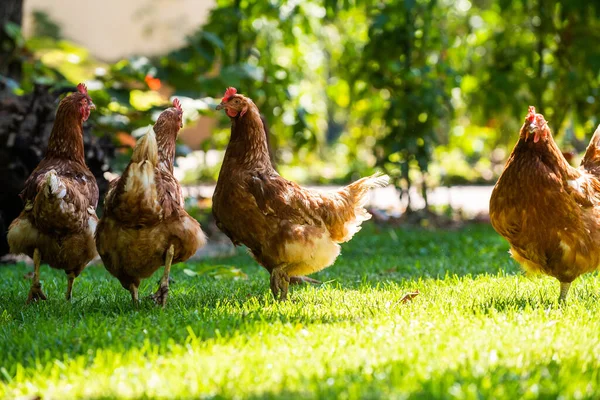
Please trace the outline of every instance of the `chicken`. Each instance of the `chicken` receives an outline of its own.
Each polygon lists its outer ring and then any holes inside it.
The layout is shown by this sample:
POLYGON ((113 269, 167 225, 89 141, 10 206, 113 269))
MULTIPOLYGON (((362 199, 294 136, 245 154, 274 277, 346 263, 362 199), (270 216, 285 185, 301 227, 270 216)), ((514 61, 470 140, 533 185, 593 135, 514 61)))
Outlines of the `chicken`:
POLYGON ((529 107, 529 112, 520 131, 520 136, 492 193, 490 204, 490 218, 494 229, 510 243, 512 257, 520 263, 527 272, 544 274, 557 278, 560 283, 559 302, 565 302, 571 284, 579 275, 596 270, 600 262, 600 126, 594 134, 579 168, 572 168, 558 148, 543 115, 535 113, 535 107, 529 107))
POLYGON ((94 176, 86 165, 84 156, 83 133, 83 122, 87 120, 91 112, 95 107, 84 84, 78 84, 76 92, 69 95, 60 102, 45 156, 26 181, 24 188, 20 195, 25 203, 23 211, 10 225, 7 237, 11 252, 17 254, 24 253, 34 258, 34 277, 27 301, 47 300, 40 283, 40 266, 42 262, 48 263, 50 267, 64 270, 68 277, 67 300, 71 299, 74 280, 97 254, 94 239, 94 235, 98 220, 95 211, 98 201, 98 187, 94 176))
MULTIPOLYGON (((56 116, 57 100, 60 95, 78 90, 75 85, 56 88, 48 84, 36 83, 28 94, 17 95, 0 91, 0 188, 0 258, 0 264, 6 261, 10 263, 10 258, 3 260, 2 256, 10 252, 6 236, 9 225, 22 211, 23 205, 19 195, 28 177, 43 159, 56 116), (6 229, 2 229, 2 222, 4 222, 6 229)), ((115 147, 112 139, 106 132, 99 138, 100 129, 93 129, 93 124, 83 124, 83 138, 86 165, 94 175, 99 189, 99 197, 103 198, 109 183, 103 176, 109 168, 109 160, 114 157, 115 147)))
POLYGON ((313 273, 332 265, 340 252, 339 243, 348 242, 360 228, 361 223, 371 217, 364 207, 369 189, 388 185, 389 176, 377 174, 359 180, 335 192, 323 192, 304 188, 279 176, 271 164, 264 128, 258 109, 251 99, 237 93, 236 88, 228 88, 217 110, 224 109, 232 122, 230 142, 227 147, 213 198, 213 214, 219 228, 237 245, 242 244, 247 246, 252 255, 270 274, 270 286, 275 299, 286 300, 290 279, 297 280, 304 275, 313 273))
POLYGON ((168 296, 170 265, 189 259, 207 240, 198 222, 184 210, 184 200, 180 186, 173 174, 176 140, 179 131, 182 126, 182 111, 179 101, 175 99, 174 106, 162 112, 153 128, 138 141, 129 164, 121 177, 112 181, 105 200, 104 214, 99 223, 96 236, 97 248, 107 270, 118 279, 123 287, 130 291, 134 304, 138 303, 138 289, 141 279, 149 277, 164 264, 164 273, 156 293, 152 296, 156 303, 165 306, 168 296))

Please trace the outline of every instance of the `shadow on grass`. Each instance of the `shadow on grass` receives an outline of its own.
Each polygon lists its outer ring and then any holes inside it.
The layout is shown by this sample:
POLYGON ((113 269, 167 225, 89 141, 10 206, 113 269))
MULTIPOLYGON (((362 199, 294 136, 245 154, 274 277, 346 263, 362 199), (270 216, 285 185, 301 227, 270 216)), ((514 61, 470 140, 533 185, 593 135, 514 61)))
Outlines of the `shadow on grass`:
MULTIPOLYGON (((155 279, 148 279, 140 288, 141 305, 136 309, 131 303, 129 293, 102 269, 86 271, 76 286, 75 296, 71 304, 65 301, 62 294, 65 284, 62 271, 51 271, 46 267, 44 288, 50 300, 29 305, 24 304, 30 280, 20 279, 8 288, 0 317, 0 359, 9 377, 13 377, 18 365, 29 368, 42 364, 89 355, 91 361, 96 350, 101 349, 123 352, 142 346, 146 340, 158 347, 159 351, 167 353, 172 345, 184 345, 192 329, 197 339, 204 340, 254 334, 273 324, 328 324, 359 319, 370 313, 370 306, 366 305, 361 313, 336 305, 337 294, 323 293, 318 290, 304 292, 307 296, 292 296, 291 302, 281 304, 273 300, 266 282, 266 272, 242 282, 186 277, 181 268, 174 268, 175 283, 171 284, 171 294, 166 309, 159 308, 147 297, 156 287, 155 279)), ((5 374, 0 374, 0 380, 7 380, 5 374)))
MULTIPOLYGON (((182 266, 174 267, 172 274, 175 280, 166 310, 158 309, 147 297, 155 290, 159 274, 145 281, 140 288, 141 306, 136 310, 131 303, 129 293, 101 267, 88 268, 76 282, 72 304, 64 301, 66 279, 62 271, 51 271, 46 266, 42 272, 43 285, 49 301, 24 307, 30 281, 21 278, 29 269, 22 266, 10 271, 0 270, 9 277, 3 280, 3 312, 0 316, 0 359, 11 377, 15 374, 17 363, 26 368, 60 359, 90 354, 99 349, 126 351, 149 341, 165 353, 172 344, 184 344, 191 328, 200 340, 255 333, 268 324, 323 324, 351 321, 370 316, 380 305, 362 304, 359 312, 338 304, 339 298, 317 290, 304 300, 293 294, 299 288, 292 288, 292 304, 282 305, 274 303, 269 291, 268 274, 246 254, 216 261, 239 266, 248 274, 249 280, 237 281, 185 276, 182 266)), ((344 244, 343 254, 334 266, 315 276, 324 281, 336 279, 345 295, 352 296, 358 288, 369 286, 378 290, 376 286, 417 278, 434 279, 446 276, 449 271, 457 276, 497 273, 503 263, 498 256, 506 246, 489 228, 479 226, 459 232, 447 232, 384 230, 369 224, 351 243, 344 244)), ((490 303, 487 307, 506 307, 501 303, 490 303)))
POLYGON ((538 309, 558 309, 564 306, 559 304, 556 299, 551 299, 546 296, 543 297, 533 296, 531 297, 505 298, 494 298, 492 297, 482 302, 473 305, 473 309, 487 315, 493 311, 502 312, 515 310, 538 309))

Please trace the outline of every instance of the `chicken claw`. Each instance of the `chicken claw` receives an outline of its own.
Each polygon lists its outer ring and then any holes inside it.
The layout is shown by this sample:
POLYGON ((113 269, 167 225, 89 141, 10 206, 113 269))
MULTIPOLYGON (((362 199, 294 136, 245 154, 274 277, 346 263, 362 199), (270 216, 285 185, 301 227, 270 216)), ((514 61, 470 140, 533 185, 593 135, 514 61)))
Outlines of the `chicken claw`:
POLYGON ((323 283, 320 281, 309 277, 303 276, 291 276, 289 279, 289 284, 292 285, 309 284, 320 285, 323 283))
POLYGON ((39 300, 47 300, 47 296, 43 293, 40 282, 36 282, 38 283, 33 283, 30 289, 26 303, 27 304, 31 303, 32 302, 36 302, 39 300))
POLYGON ((168 293, 169 289, 168 285, 165 285, 161 284, 156 292, 151 297, 157 305, 162 305, 160 306, 165 307, 168 297, 168 293))
POLYGON ((287 300, 288 287, 290 282, 290 278, 286 272, 280 267, 272 270, 271 275, 271 279, 270 286, 275 300, 283 301, 287 300))

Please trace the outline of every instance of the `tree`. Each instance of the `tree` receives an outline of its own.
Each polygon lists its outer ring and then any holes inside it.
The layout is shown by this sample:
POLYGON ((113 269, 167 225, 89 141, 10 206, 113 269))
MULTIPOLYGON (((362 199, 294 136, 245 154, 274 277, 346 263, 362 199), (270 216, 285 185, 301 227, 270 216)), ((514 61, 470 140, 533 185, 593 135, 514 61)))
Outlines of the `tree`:
MULTIPOLYGON (((364 79, 389 99, 384 114, 388 132, 378 142, 377 154, 380 165, 394 176, 397 184, 407 196, 412 185, 411 166, 416 166, 423 176, 421 188, 427 204, 427 191, 426 178, 433 148, 443 134, 440 130, 449 119, 452 109, 449 96, 453 83, 453 72, 446 59, 447 45, 447 15, 446 10, 435 1, 416 0, 412 1, 388 1, 381 7, 374 8, 369 33, 369 40, 364 53, 364 70, 367 75, 364 79)), ((410 211, 410 197, 408 197, 408 206, 410 211)))
POLYGON ((15 55, 15 51, 18 47, 17 38, 20 37, 20 32, 14 27, 20 27, 22 22, 23 12, 23 0, 3 0, 3 4, 0 8, 0 75, 8 77, 18 82, 21 77, 21 62, 15 55))
MULTIPOLYGON (((600 113, 600 3, 592 1, 577 0, 566 2, 555 0, 531 0, 509 1, 501 0, 492 2, 479 0, 479 7, 473 7, 470 12, 468 39, 469 43, 465 60, 469 60, 464 66, 466 71, 461 85, 474 121, 489 125, 492 118, 496 118, 496 126, 506 120, 517 125, 524 119, 528 105, 533 105, 544 114, 557 134, 564 133, 567 119, 589 134, 598 122, 597 117, 600 113)), ((506 133, 515 131, 507 128, 506 133)))

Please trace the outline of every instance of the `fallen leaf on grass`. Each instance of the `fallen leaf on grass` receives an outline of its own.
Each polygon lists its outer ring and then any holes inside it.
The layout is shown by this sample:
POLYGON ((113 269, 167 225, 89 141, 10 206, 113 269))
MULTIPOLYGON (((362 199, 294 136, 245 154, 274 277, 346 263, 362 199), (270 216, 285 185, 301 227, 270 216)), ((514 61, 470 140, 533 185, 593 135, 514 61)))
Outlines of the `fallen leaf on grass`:
POLYGON ((418 290, 414 291, 416 292, 411 292, 406 294, 401 298, 400 303, 406 303, 410 301, 420 294, 418 290))
POLYGON ((245 280, 249 277, 241 270, 233 266, 221 265, 217 265, 213 266, 209 266, 201 268, 197 271, 191 270, 187 268, 183 270, 184 274, 191 277, 206 275, 210 276, 216 279, 229 278, 236 280, 240 279, 245 280))

